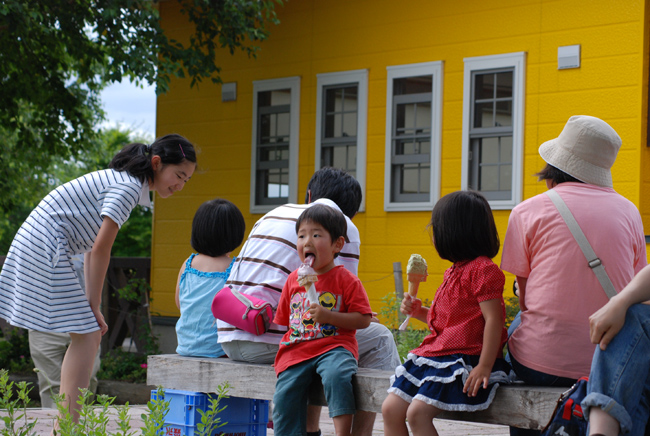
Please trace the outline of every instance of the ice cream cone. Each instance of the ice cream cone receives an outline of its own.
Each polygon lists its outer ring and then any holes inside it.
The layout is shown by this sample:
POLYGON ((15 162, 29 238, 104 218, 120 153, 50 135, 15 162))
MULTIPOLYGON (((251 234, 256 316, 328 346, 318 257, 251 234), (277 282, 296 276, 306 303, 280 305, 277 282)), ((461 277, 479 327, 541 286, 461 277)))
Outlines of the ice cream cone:
POLYGON ((416 297, 419 287, 420 283, 426 281, 427 275, 425 274, 407 273, 408 287, 408 292, 412 297, 416 297))
MULTIPOLYGON (((408 261, 407 268, 408 294, 413 298, 416 298, 420 283, 426 281, 428 273, 427 270, 427 262, 418 254, 412 254, 408 261)), ((405 330, 411 317, 409 314, 403 323, 399 326, 399 330, 405 330)))

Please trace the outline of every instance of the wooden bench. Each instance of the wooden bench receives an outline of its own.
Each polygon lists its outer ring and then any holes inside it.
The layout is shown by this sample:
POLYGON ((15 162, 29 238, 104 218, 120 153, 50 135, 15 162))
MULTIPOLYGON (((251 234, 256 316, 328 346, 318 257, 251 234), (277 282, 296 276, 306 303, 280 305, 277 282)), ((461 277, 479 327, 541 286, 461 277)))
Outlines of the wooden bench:
MULTIPOLYGON (((269 365, 253 364, 232 361, 226 358, 217 359, 186 357, 175 355, 150 355, 148 359, 147 384, 165 388, 201 392, 215 392, 219 385, 226 382, 230 384, 229 395, 246 398, 272 400, 275 388, 276 377, 273 367, 269 365)), ((500 386, 493 402, 487 410, 478 412, 444 412, 439 418, 463 421, 516 426, 521 428, 542 429, 550 418, 560 394, 567 389, 517 385, 500 386)), ((353 381, 358 409, 380 413, 382 403, 386 397, 392 372, 360 368, 353 381)), ((326 405, 322 390, 309 398, 313 404, 326 405)))

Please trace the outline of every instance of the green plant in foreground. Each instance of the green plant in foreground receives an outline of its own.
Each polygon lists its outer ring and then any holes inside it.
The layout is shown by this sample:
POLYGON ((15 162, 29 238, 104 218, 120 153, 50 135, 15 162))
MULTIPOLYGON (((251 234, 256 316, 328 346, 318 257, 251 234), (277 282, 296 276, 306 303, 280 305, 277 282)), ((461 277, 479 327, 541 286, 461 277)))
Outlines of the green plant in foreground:
POLYGON ((197 429, 199 433, 199 436, 211 436, 215 430, 227 424, 227 422, 222 423, 220 417, 218 416, 227 406, 219 407, 222 398, 227 398, 227 391, 230 387, 228 383, 226 383, 217 387, 217 397, 209 397, 208 400, 210 404, 207 411, 199 410, 201 417, 201 422, 197 424, 197 429))
POLYGON ((32 422, 28 422, 27 417, 27 406, 29 402, 28 395, 31 389, 26 382, 21 382, 17 383, 17 398, 12 400, 14 393, 13 387, 14 383, 9 381, 9 376, 6 370, 0 368, 0 409, 4 410, 2 418, 4 425, 0 434, 3 436, 32 436, 36 435, 34 428, 36 424, 36 419, 32 422), (20 420, 24 420, 24 424, 18 425, 20 420))
MULTIPOLYGON (((118 432, 108 434, 109 410, 115 399, 101 394, 94 400, 91 392, 82 388, 80 397, 77 402, 80 406, 78 422, 74 422, 68 408, 63 404, 64 396, 59 394, 54 398, 59 412, 58 427, 55 431, 55 436, 134 436, 137 432, 132 429, 130 422, 129 405, 117 406, 117 422, 118 432)), ((28 393, 31 389, 26 381, 17 383, 17 398, 14 398, 13 382, 9 382, 8 372, 4 369, 0 369, 0 412, 2 416, 1 420, 4 425, 0 430, 0 436, 36 436, 35 428, 37 421, 29 422, 27 414, 29 401, 28 393)), ((148 412, 141 415, 144 426, 141 430, 142 436, 158 436, 165 425, 165 417, 169 410, 169 402, 164 400, 164 390, 159 386, 156 397, 147 403, 148 412)), ((209 436, 218 428, 226 424, 221 422, 219 414, 225 407, 219 407, 220 399, 227 397, 228 383, 217 387, 217 397, 210 398, 210 405, 206 411, 200 411, 202 419, 197 426, 200 435, 209 436)))
MULTIPOLYGON (((390 293, 381 300, 384 304, 380 310, 380 314, 384 319, 388 320, 387 325, 391 330, 397 347, 399 356, 402 361, 407 357, 409 351, 419 346, 429 332, 426 328, 426 326, 418 321, 413 321, 413 323, 419 323, 424 329, 419 329, 410 327, 404 331, 399 331, 398 327, 401 322, 399 318, 401 301, 397 301, 396 297, 394 293, 390 293)), ((429 304, 429 300, 423 300, 424 306, 429 304)))

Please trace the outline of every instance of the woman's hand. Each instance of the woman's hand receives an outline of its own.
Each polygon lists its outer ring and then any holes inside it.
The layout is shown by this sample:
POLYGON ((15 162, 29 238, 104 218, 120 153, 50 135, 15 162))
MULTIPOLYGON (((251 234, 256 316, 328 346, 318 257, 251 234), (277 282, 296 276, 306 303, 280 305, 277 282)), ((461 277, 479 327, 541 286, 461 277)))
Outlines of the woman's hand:
POLYGON ((415 317, 414 314, 417 313, 422 306, 422 302, 420 299, 413 297, 409 294, 406 294, 403 299, 400 308, 401 313, 405 315, 410 315, 415 317))
POLYGON ((620 301, 617 297, 614 297, 604 306, 589 317, 590 331, 590 338, 592 343, 599 344, 601 350, 605 350, 607 346, 610 342, 623 327, 628 306, 620 301))
POLYGON ((464 385, 463 390, 469 397, 473 397, 477 395, 479 389, 482 387, 485 389, 488 387, 488 384, 492 369, 479 363, 470 373, 464 385))

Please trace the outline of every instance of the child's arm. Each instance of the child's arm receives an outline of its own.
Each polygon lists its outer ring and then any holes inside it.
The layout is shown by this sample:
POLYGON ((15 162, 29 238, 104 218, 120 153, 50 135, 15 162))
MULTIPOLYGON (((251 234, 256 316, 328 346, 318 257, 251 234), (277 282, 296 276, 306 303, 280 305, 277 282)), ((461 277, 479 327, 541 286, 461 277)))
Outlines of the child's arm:
POLYGON ((368 327, 371 321, 371 314, 362 314, 358 312, 335 312, 325 308, 316 303, 312 303, 309 310, 312 319, 319 324, 329 324, 337 327, 351 330, 362 329, 368 327))
POLYGON ((179 298, 180 290, 180 283, 181 277, 185 269, 186 264, 187 260, 185 261, 184 261, 181 267, 178 275, 175 293, 175 302, 178 309, 180 310, 180 302, 179 298))
POLYGON ((592 343, 599 344, 601 349, 605 350, 610 341, 612 340, 624 325, 627 310, 631 305, 645 302, 647 305, 650 298, 650 266, 646 266, 634 277, 624 289, 615 296, 604 306, 589 317, 590 327, 590 336, 592 343))
POLYGON ((403 314, 408 315, 425 323, 427 323, 427 316, 429 309, 428 307, 422 306, 422 302, 420 299, 412 297, 410 294, 406 294, 401 304, 400 310, 403 314))
POLYGON ((104 217, 103 222, 90 252, 86 253, 85 258, 86 263, 85 270, 87 273, 85 277, 86 285, 86 293, 90 307, 96 317, 102 335, 106 333, 108 328, 100 309, 101 298, 103 286, 110 260, 111 250, 119 229, 118 225, 108 217, 104 217))
POLYGON ((462 391, 472 397, 476 395, 480 387, 487 388, 490 375, 500 347, 502 331, 504 325, 504 321, 502 315, 501 303, 499 299, 491 299, 479 303, 485 322, 482 349, 478 365, 471 371, 462 391))

